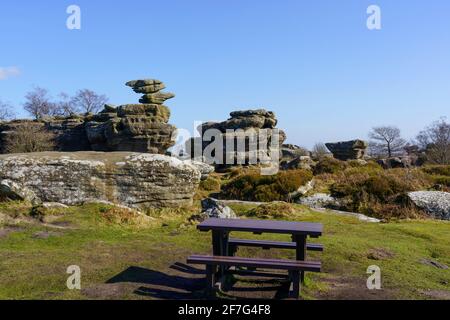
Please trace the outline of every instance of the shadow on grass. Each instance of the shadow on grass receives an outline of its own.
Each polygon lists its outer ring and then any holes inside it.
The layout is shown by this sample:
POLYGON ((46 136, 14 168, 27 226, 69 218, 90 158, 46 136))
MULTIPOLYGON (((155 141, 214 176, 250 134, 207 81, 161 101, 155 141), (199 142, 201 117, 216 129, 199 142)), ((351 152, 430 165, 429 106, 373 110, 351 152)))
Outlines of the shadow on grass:
MULTIPOLYGON (((205 275, 205 271, 182 263, 177 262, 169 267, 174 274, 157 271, 134 266, 130 267, 107 281, 106 284, 131 283, 135 283, 141 285, 133 293, 137 295, 157 299, 179 300, 196 299, 210 299, 211 297, 206 296, 204 291, 206 284, 205 275)), ((243 283, 239 286, 233 286, 237 281, 230 281, 226 286, 226 292, 219 293, 219 298, 230 299, 256 299, 261 298, 260 294, 267 292, 274 292, 272 298, 281 299, 286 297, 285 290, 285 286, 276 286, 274 282, 269 286, 253 286, 248 283, 243 283), (244 293, 249 293, 254 292, 251 297, 244 293), (237 293, 239 297, 234 296, 237 293)), ((270 281, 254 281, 257 283, 268 285, 270 281)))
POLYGON ((203 298, 203 293, 206 283, 204 276, 204 271, 192 267, 181 263, 176 263, 169 268, 186 275, 176 275, 134 266, 130 267, 107 281, 108 284, 121 283, 134 283, 142 285, 133 292, 138 295, 145 296, 157 299, 198 299, 203 298))

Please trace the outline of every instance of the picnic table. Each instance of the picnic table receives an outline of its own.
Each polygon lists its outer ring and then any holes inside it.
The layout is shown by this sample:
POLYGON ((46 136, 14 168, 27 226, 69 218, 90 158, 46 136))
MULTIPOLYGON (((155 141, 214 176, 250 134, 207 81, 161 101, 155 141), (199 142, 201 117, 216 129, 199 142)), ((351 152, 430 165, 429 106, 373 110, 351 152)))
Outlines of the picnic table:
POLYGON ((319 238, 322 234, 323 228, 322 224, 316 223, 262 220, 240 219, 229 219, 211 218, 197 225, 198 230, 205 232, 212 231, 212 238, 213 256, 192 255, 188 259, 188 263, 206 265, 207 283, 207 289, 210 294, 213 290, 215 279, 220 278, 220 284, 231 266, 246 267, 248 272, 255 274, 257 269, 276 269, 288 271, 292 287, 289 294, 295 298, 299 298, 301 283, 304 283, 304 272, 321 272, 321 263, 317 261, 306 261, 306 250, 317 251, 323 251, 323 246, 319 244, 312 244, 307 242, 307 238, 319 238), (236 249, 241 246, 258 247, 265 249, 277 248, 286 249, 295 249, 296 255, 296 260, 264 259, 235 257, 236 249), (230 238, 230 232, 249 232, 260 235, 266 233, 291 235, 292 242, 237 239, 230 238))
POLYGON ((307 243, 307 237, 316 238, 321 237, 323 230, 323 225, 318 223, 298 222, 263 220, 241 219, 230 219, 210 218, 199 224, 196 229, 204 232, 212 231, 213 256, 229 256, 229 236, 230 232, 250 232, 256 234, 270 233, 275 234, 291 234, 292 240, 295 244, 296 260, 300 261, 304 261, 306 257, 307 243))

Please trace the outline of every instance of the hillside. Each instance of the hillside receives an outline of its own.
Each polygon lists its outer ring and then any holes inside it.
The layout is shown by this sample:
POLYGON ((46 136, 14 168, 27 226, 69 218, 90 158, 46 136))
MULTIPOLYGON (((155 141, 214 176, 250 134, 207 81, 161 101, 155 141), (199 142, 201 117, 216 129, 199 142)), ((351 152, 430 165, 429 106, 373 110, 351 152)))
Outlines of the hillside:
MULTIPOLYGON (((199 209, 153 211, 144 217, 104 205, 91 204, 79 207, 62 208, 30 213, 31 207, 24 203, 12 202, 0 206, 0 295, 1 299, 203 299, 203 276, 200 270, 185 265, 186 256, 193 253, 206 253, 210 251, 210 234, 197 232, 194 224, 188 222, 188 218, 199 209), (67 289, 66 282, 68 275, 65 270, 71 265, 79 265, 82 273, 81 291, 67 289)), ((312 253, 311 258, 320 257, 324 269, 321 274, 307 275, 307 284, 302 296, 306 299, 450 299, 450 270, 438 268, 450 265, 450 243, 449 222, 429 220, 405 220, 387 223, 369 223, 360 221, 355 218, 329 213, 318 213, 299 205, 288 205, 294 209, 289 213, 289 220, 319 222, 324 224, 324 236, 318 240, 325 245, 325 253, 312 253), (382 290, 371 291, 366 288, 367 268, 371 265, 379 265, 382 273, 382 290)), ((285 298, 286 285, 278 281, 255 281, 240 279, 231 291, 219 294, 219 298, 232 299, 237 297, 256 298, 285 298)), ((291 252, 275 251, 253 251, 249 249, 242 254, 250 253, 268 257, 290 257, 291 252)), ((233 209, 243 217, 256 206, 234 205, 233 209)), ((269 236, 270 239, 286 239, 281 236, 269 236)))

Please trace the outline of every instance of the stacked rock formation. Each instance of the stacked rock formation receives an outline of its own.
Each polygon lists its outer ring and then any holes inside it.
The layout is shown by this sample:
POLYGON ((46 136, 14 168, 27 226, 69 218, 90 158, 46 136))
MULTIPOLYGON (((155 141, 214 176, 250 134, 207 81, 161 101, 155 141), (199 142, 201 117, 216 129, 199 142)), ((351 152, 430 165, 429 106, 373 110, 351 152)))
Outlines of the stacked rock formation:
POLYGON ((141 104, 132 104, 122 105, 116 108, 114 106, 106 105, 104 110, 97 115, 93 117, 93 121, 89 121, 86 125, 87 136, 93 150, 98 151, 129 151, 164 154, 174 143, 172 137, 176 128, 168 123, 170 116, 170 109, 162 104, 167 100, 175 96, 171 93, 165 93, 159 92, 166 87, 160 80, 146 79, 148 80, 136 80, 125 83, 136 92, 145 94, 140 100, 141 104))
POLYGON ((54 117, 38 120, 40 121, 21 120, 0 123, 0 153, 8 153, 5 143, 7 136, 26 128, 42 128, 54 134, 55 138, 55 150, 60 151, 126 151, 148 153, 165 154, 170 147, 174 145, 173 136, 176 128, 168 123, 170 116, 170 109, 162 104, 168 99, 173 98, 174 94, 160 92, 166 87, 161 81, 148 79, 131 81, 127 83, 135 92, 144 94, 140 100, 140 104, 128 104, 119 106, 105 105, 104 110, 97 114, 74 115, 67 117, 54 117))
POLYGON ((216 167, 255 164, 265 162, 274 152, 278 152, 278 159, 281 155, 281 146, 286 139, 286 135, 283 131, 276 128, 277 121, 274 113, 263 109, 239 111, 230 113, 230 118, 223 122, 208 122, 199 126, 198 130, 202 138, 195 138, 188 141, 186 148, 189 155, 193 158, 202 157, 203 161, 216 164, 216 167), (215 150, 212 155, 204 151, 211 148, 211 143, 222 146, 223 150, 215 150), (222 141, 219 145, 215 139, 216 135, 219 135, 222 141), (271 143, 274 138, 278 139, 278 143, 271 143), (273 150, 274 144, 278 150, 273 150), (240 142, 243 146, 238 146, 240 142), (260 145, 264 142, 265 146, 260 145), (217 155, 220 152, 222 156, 217 155))
POLYGON ((341 142, 333 143, 327 143, 326 146, 330 151, 333 154, 334 158, 345 161, 350 160, 356 160, 363 159, 366 155, 368 144, 366 141, 360 140, 354 140, 350 141, 341 142))

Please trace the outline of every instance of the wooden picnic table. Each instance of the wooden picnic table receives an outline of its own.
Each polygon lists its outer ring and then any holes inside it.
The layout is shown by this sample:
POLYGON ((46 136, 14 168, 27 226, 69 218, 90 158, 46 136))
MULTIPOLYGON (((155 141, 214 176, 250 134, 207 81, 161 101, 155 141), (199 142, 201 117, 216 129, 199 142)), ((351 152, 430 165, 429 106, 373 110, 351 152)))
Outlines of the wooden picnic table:
POLYGON ((213 256, 229 256, 228 243, 230 232, 250 232, 256 234, 270 233, 279 234, 291 234, 293 243, 296 243, 296 260, 303 261, 306 259, 306 253, 307 237, 317 238, 321 236, 323 231, 323 225, 318 223, 298 222, 263 220, 242 219, 230 219, 210 218, 201 223, 197 226, 198 230, 205 232, 212 231, 213 256))

